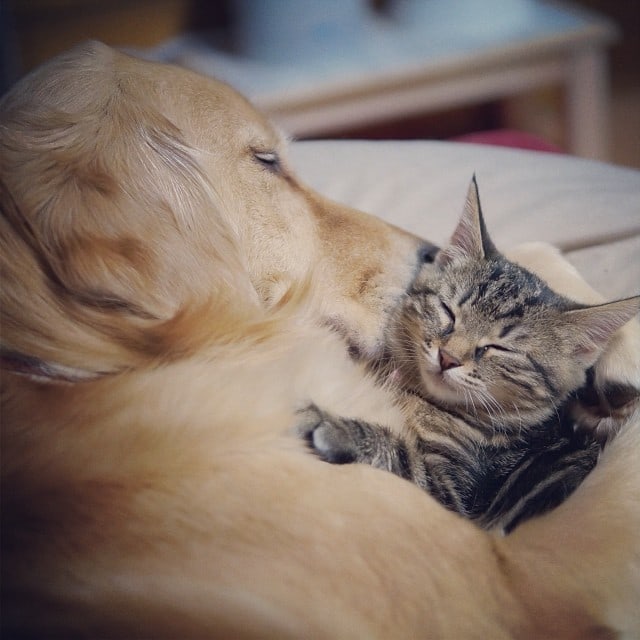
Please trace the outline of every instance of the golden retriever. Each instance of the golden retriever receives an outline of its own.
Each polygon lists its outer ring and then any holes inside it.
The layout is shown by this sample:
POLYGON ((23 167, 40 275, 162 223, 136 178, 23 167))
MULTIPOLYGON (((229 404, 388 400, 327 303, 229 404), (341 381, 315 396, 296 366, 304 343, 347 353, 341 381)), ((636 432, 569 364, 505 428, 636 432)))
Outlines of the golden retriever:
MULTIPOLYGON (((637 418, 615 438, 595 471, 565 505, 503 537, 492 536, 452 514, 408 482, 363 465, 331 466, 313 457, 293 435, 298 410, 313 401, 340 413, 393 421, 399 418, 388 395, 367 378, 358 359, 380 351, 385 317, 434 247, 375 218, 328 201, 301 184, 288 166, 283 139, 250 104, 225 85, 178 68, 140 61, 93 43, 59 57, 19 82, 0 104, 2 323, 2 620, 6 637, 123 638, 608 638, 640 635, 640 468, 640 430, 637 418)), ((638 383, 637 364, 615 359, 638 346, 633 329, 614 343, 605 380, 638 383)), ((559 256, 551 254, 556 270, 568 287, 580 285, 559 256)), ((538 247, 522 260, 533 261, 544 251, 538 247)))

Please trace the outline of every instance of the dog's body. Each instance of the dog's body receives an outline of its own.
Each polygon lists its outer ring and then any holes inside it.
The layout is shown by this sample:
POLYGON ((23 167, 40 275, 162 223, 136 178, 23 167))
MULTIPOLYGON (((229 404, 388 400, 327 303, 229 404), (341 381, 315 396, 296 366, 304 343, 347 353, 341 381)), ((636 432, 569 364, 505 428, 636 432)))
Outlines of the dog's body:
MULTIPOLYGON (((0 168, 2 172, 2 362, 2 409, 3 625, 21 637, 285 637, 602 638, 640 633, 636 604, 640 598, 640 473, 633 458, 640 449, 640 425, 635 421, 608 446, 602 463, 565 505, 504 538, 492 537, 448 512, 407 482, 364 466, 335 467, 314 459, 292 435, 297 409, 312 401, 339 412, 393 423, 397 413, 385 391, 374 386, 347 352, 372 356, 380 350, 385 318, 431 250, 428 245, 371 217, 327 201, 300 184, 287 168, 280 138, 247 103, 224 85, 177 69, 134 60, 92 44, 60 58, 19 84, 0 106, 0 168)), ((607 379, 637 382, 634 360, 618 370, 608 363, 607 379)), ((637 333, 630 332, 617 347, 626 352, 637 333)))

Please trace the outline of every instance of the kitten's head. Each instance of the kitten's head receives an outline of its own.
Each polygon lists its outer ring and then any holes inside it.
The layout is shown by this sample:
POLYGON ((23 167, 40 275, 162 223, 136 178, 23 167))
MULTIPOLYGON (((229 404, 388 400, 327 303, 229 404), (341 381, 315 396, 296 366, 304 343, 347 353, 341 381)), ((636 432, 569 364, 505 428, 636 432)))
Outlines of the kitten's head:
POLYGON ((394 357, 414 388, 436 404, 451 408, 465 416, 491 421, 495 425, 525 426, 540 423, 553 413, 556 406, 584 383, 587 369, 598 359, 612 334, 640 310, 640 297, 589 307, 577 304, 553 292, 541 279, 502 256, 496 249, 485 229, 475 179, 471 183, 463 214, 449 245, 436 256, 435 269, 426 269, 413 286, 392 326, 390 341, 394 357))

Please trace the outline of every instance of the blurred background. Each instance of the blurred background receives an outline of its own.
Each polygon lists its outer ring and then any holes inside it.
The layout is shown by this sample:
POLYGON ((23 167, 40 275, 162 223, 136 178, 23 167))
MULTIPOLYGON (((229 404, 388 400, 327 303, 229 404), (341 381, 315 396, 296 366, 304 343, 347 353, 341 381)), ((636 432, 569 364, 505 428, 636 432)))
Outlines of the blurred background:
POLYGON ((463 139, 577 153, 640 169, 640 0, 572 0, 571 4, 515 0, 0 0, 1 79, 3 92, 23 74, 50 57, 90 37, 152 59, 176 62, 224 78, 239 88, 298 138, 463 139), (579 87, 557 70, 578 50, 597 53, 579 64, 588 69, 579 87), (584 144, 575 142, 577 127, 586 132, 584 144), (528 73, 535 82, 520 81, 528 73))

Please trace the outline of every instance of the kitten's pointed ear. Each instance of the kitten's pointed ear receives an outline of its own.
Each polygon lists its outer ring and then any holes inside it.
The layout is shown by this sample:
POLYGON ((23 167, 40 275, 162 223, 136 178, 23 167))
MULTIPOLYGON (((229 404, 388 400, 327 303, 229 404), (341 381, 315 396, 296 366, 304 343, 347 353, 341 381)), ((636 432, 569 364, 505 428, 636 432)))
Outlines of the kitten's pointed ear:
POLYGON ((633 297, 613 302, 565 312, 565 316, 571 327, 571 336, 575 343, 575 348, 574 352, 577 358, 587 366, 594 364, 604 350, 614 333, 640 312, 640 296, 633 297))
POLYGON ((457 257, 462 257, 481 260, 489 258, 498 253, 487 232, 482 213, 477 182, 474 174, 467 193, 467 197, 462 215, 448 245, 437 254, 435 263, 443 267, 457 257))

